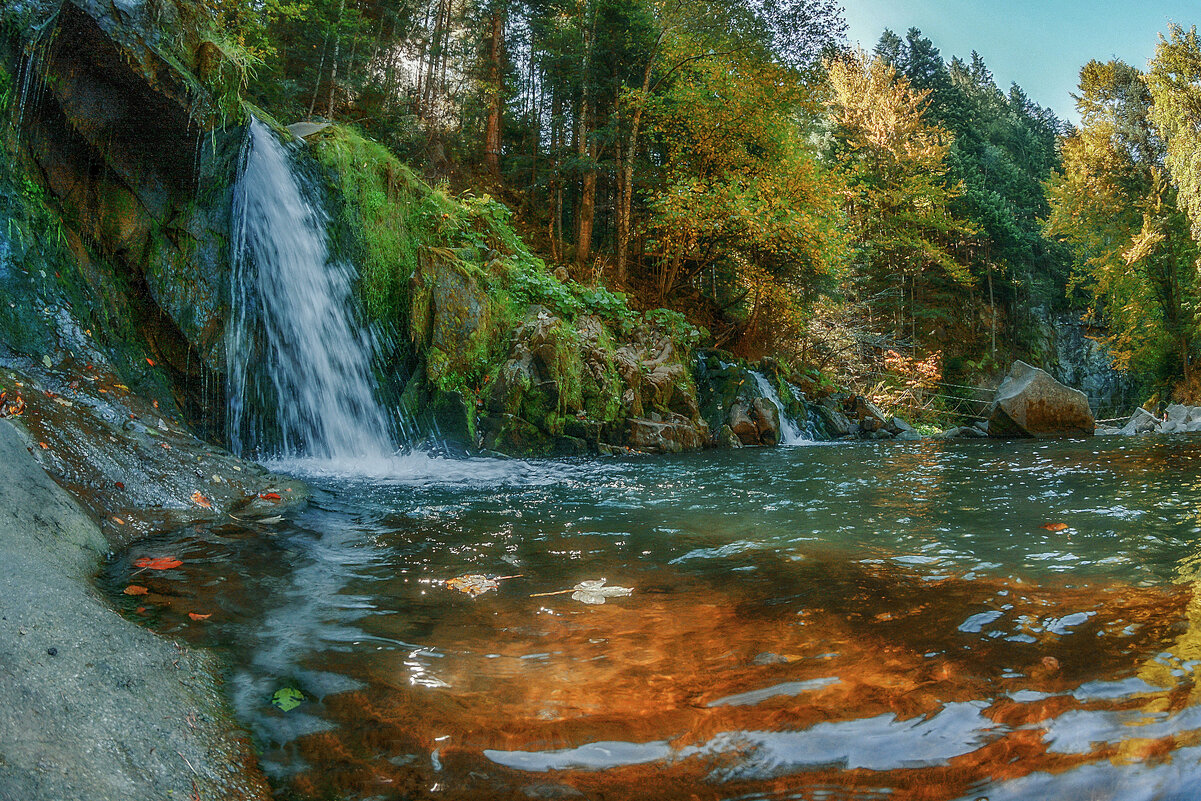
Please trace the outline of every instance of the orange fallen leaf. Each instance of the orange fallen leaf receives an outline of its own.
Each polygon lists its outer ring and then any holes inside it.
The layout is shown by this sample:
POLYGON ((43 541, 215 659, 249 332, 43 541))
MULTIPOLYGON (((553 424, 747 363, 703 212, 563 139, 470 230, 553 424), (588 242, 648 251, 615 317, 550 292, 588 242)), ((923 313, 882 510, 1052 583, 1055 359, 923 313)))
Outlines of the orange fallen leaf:
POLYGON ((151 366, 155 366, 155 362, 151 359, 150 358, 146 358, 146 362, 151 366))
POLYGON ((39 446, 44 450, 48 450, 50 446, 45 442, 43 441, 44 442, 39 442, 39 446))
POLYGON ((114 516, 111 519, 116 523, 119 525, 125 525, 125 522, 122 518, 114 516))
POLYGON ((182 561, 173 557, 159 557, 155 558, 143 557, 138 559, 134 562, 135 566, 143 569, 162 570, 172 569, 182 565, 182 561))
POLYGON ((116 481, 115 484, 116 488, 121 489, 123 490, 125 487, 124 483, 120 481, 116 481))
POLYGON ((1048 523, 1043 525, 1040 527, 1048 531, 1057 532, 1064 531, 1070 527, 1064 523, 1048 523))
POLYGON ((211 509, 212 505, 210 501, 198 491, 197 491, 192 494, 191 499, 193 502, 202 507, 207 509, 211 509))
POLYGON ((166 449, 170 451, 171 447, 168 443, 163 442, 165 443, 159 443, 161 448, 166 449))
POLYGON ((205 620, 211 617, 211 613, 207 614, 200 614, 193 612, 189 612, 188 617, 194 621, 198 621, 205 620))
POLYGON ((140 606, 136 608, 136 612, 139 614, 144 614, 146 611, 146 607, 142 606, 140 606))
POLYGON ((146 587, 139 585, 132 584, 123 589, 124 594, 132 596, 141 596, 148 595, 149 591, 146 587))
POLYGON ((268 492, 259 494, 259 498, 266 500, 277 501, 281 500, 282 498, 280 494, 275 492, 268 492))

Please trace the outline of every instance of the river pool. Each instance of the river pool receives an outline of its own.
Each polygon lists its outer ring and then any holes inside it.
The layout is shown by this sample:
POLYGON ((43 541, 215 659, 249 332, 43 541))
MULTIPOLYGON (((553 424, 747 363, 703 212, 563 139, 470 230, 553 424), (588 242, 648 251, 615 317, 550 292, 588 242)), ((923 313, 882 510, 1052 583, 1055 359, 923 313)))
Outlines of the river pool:
POLYGON ((696 799, 1186 799, 1201 794, 1201 713, 1196 682, 1201 661, 1201 607, 1192 590, 1201 568, 1201 440, 1163 437, 1075 441, 862 443, 618 460, 545 461, 453 460, 414 454, 381 461, 275 463, 315 486, 314 502, 278 521, 245 520, 175 531, 145 542, 109 562, 101 582, 124 613, 158 631, 215 650, 227 661, 229 695, 282 799, 496 798, 696 799), (602 578, 633 593, 588 605, 561 591, 602 578), (499 578, 494 589, 473 597, 444 582, 470 573, 499 578), (134 561, 164 555, 184 562, 174 570, 143 570, 134 561), (143 596, 122 593, 131 584, 148 588, 143 596))

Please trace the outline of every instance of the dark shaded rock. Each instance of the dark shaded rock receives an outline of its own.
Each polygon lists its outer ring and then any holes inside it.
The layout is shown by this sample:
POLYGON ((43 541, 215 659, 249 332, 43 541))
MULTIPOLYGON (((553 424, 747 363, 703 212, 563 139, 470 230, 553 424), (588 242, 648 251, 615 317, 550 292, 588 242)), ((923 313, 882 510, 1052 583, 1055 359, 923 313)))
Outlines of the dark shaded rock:
POLYGON ((728 425, 723 425, 717 435, 716 446, 720 448, 731 449, 738 449, 743 447, 742 442, 728 425))
POLYGON ((815 408, 824 426, 831 436, 838 438, 849 436, 858 433, 858 425, 852 422, 841 410, 837 401, 832 397, 827 397, 816 403, 815 408))
POLYGON ((1093 436, 1095 422, 1086 397, 1082 392, 1064 386, 1044 371, 1017 360, 998 389, 990 411, 988 435, 995 438, 1093 436))

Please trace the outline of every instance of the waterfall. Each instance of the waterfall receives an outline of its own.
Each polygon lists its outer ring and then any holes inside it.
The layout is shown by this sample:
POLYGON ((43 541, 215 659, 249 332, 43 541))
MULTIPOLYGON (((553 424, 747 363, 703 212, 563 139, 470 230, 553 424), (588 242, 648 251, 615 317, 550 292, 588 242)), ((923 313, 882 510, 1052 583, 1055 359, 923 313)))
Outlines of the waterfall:
POLYGON ((749 371, 756 383, 760 396, 771 400, 776 406, 779 411, 780 425, 780 445, 789 447, 815 444, 815 439, 811 432, 804 430, 791 418, 787 414, 785 405, 782 401, 776 388, 760 371, 749 371))
POLYGON ((233 195, 231 234, 231 314, 227 329, 227 433, 234 453, 257 457, 308 457, 338 461, 389 456, 394 450, 388 416, 377 401, 371 367, 373 340, 354 319, 352 294, 353 266, 330 256, 326 220, 314 184, 297 173, 290 153, 266 124, 252 118, 233 195))

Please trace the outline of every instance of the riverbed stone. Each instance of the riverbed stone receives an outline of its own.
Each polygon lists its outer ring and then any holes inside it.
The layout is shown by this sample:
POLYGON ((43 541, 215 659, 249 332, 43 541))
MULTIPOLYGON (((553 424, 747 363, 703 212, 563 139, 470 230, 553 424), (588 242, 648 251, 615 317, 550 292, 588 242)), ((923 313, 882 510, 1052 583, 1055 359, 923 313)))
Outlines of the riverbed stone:
POLYGON ((1019 438, 1026 437, 1045 438, 1079 436, 1092 436, 1095 429, 1095 421, 1086 396, 1080 391, 1066 387, 1044 371, 1019 360, 1015 362, 1009 373, 997 390, 989 415, 989 436, 997 438, 1019 438))

